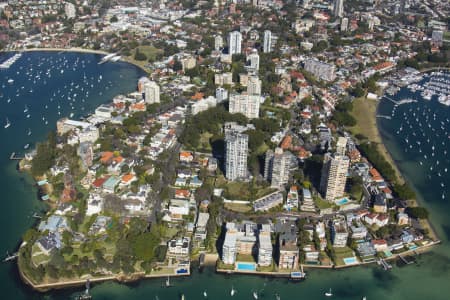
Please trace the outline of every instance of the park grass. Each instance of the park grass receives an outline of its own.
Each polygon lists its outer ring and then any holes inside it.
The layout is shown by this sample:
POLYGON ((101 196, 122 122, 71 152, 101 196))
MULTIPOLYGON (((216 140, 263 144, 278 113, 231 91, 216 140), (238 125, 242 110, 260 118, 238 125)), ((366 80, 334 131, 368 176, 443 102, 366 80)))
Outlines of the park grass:
POLYGON ((362 97, 360 98, 356 98, 353 102, 353 109, 351 114, 356 120, 356 125, 349 128, 353 135, 362 135, 366 137, 366 139, 361 139, 360 142, 364 142, 369 141, 376 144, 379 152, 380 152, 393 168, 395 172, 397 180, 402 184, 404 181, 399 170, 398 169, 391 156, 387 150, 382 140, 377 126, 376 115, 377 110, 378 102, 377 100, 370 100, 362 97))
POLYGON ((226 191, 227 189, 228 197, 232 200, 238 199, 241 200, 248 200, 250 197, 250 193, 247 182, 228 182, 225 186, 226 191))
POLYGON ((363 97, 357 98, 353 101, 353 111, 351 112, 352 116, 356 119, 357 123, 356 125, 350 128, 351 131, 354 135, 359 134, 366 136, 369 141, 377 143, 381 143, 381 139, 377 129, 376 118, 376 113, 378 102, 375 100, 370 100, 363 97))
POLYGON ((147 67, 148 61, 149 59, 156 60, 157 53, 163 51, 160 49, 158 49, 152 46, 140 46, 136 48, 142 53, 146 55, 147 59, 142 61, 137 60, 134 58, 136 51, 136 50, 132 51, 130 56, 128 56, 124 57, 124 60, 137 66, 148 72, 150 71, 147 67))
POLYGON ((253 187, 254 194, 251 193, 252 185, 254 183, 244 182, 228 182, 222 186, 226 191, 226 197, 232 200, 243 200, 250 201, 258 199, 275 191, 273 188, 260 186, 255 184, 253 187))

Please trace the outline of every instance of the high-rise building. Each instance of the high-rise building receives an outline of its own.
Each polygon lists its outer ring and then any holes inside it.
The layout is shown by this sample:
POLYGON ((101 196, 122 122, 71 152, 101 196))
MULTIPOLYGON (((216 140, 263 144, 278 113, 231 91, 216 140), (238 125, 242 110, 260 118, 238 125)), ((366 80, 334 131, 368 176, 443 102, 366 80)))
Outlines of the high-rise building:
POLYGON ((253 71, 255 72, 259 70, 259 63, 260 59, 259 54, 258 54, 256 49, 253 49, 251 54, 247 56, 247 62, 251 63, 250 64, 247 68, 251 70, 249 71, 253 71))
POLYGON ((143 87, 145 102, 151 104, 156 103, 160 103, 160 89, 159 85, 155 82, 154 81, 145 82, 143 87))
POLYGON ((248 78, 247 87, 247 93, 250 95, 261 95, 261 80, 256 76, 251 76, 248 78))
POLYGON ((335 0, 334 2, 333 13, 335 17, 337 17, 342 18, 344 14, 344 0, 335 0))
POLYGON ((266 224, 264 224, 259 232, 258 241, 258 265, 261 266, 270 266, 272 263, 272 248, 270 229, 270 225, 266 224))
POLYGON ((216 35, 215 38, 214 43, 214 47, 216 51, 219 51, 222 47, 223 49, 223 39, 221 35, 216 35))
POLYGON ((229 113, 243 113, 246 117, 250 119, 259 117, 260 96, 256 95, 250 95, 246 93, 239 94, 235 93, 230 95, 229 106, 229 113))
POLYGON ((229 53, 230 55, 239 54, 241 53, 242 35, 239 31, 234 31, 229 33, 228 40, 229 53))
POLYGON ((236 243, 237 239, 237 231, 234 223, 227 223, 226 226, 226 232, 223 246, 222 247, 222 261, 226 264, 234 264, 236 259, 237 251, 236 243))
POLYGON ((350 162, 349 158, 347 156, 336 153, 333 155, 329 153, 325 155, 320 185, 320 189, 326 200, 332 201, 339 197, 343 197, 344 193, 348 170, 350 162))
POLYGON ((270 53, 272 50, 272 34, 270 30, 265 30, 264 33, 263 51, 265 53, 270 53))
POLYGON ((349 19, 345 17, 343 19, 342 17, 340 29, 342 31, 347 31, 349 22, 349 19))
POLYGON ((331 232, 331 236, 332 242, 334 247, 345 247, 347 244, 348 236, 348 232, 347 225, 343 216, 341 218, 337 218, 332 221, 331 232))
POLYGON ((248 145, 248 135, 241 132, 240 127, 239 129, 232 126, 225 126, 225 175, 227 179, 232 181, 238 179, 247 177, 247 167, 248 145))
POLYGON ((343 137, 339 137, 336 146, 336 154, 341 155, 345 155, 346 151, 347 142, 347 138, 343 137))
POLYGON ((221 87, 218 87, 216 90, 215 95, 218 103, 222 102, 228 99, 228 90, 225 89, 221 87))
POLYGON ((265 179, 271 183, 271 187, 276 188, 281 188, 289 182, 290 171, 294 156, 288 151, 284 151, 280 148, 276 148, 275 151, 269 150, 266 153, 265 162, 264 175, 265 179))

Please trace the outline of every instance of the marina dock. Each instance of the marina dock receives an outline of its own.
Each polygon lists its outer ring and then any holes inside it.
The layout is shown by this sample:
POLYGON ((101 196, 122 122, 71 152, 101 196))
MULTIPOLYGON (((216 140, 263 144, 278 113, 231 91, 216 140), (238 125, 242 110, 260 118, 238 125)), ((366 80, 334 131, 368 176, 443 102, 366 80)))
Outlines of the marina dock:
POLYGON ((22 160, 24 157, 17 156, 15 152, 11 153, 11 154, 9 159, 12 160, 22 160))
POLYGON ((14 260, 18 257, 18 253, 17 252, 10 255, 7 251, 6 256, 3 260, 3 262, 8 262, 14 260))

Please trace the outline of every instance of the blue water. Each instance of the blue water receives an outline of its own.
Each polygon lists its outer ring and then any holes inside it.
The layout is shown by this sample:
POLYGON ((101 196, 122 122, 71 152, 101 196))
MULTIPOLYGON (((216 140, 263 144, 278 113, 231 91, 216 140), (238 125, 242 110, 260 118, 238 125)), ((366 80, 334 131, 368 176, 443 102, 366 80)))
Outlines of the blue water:
MULTIPOLYGON (((207 268, 200 274, 195 268, 191 277, 172 279, 173 288, 162 288, 165 279, 143 280, 135 283, 125 284, 110 282, 93 285, 92 293, 95 300, 132 299, 146 299, 177 300, 182 292, 188 300, 203 299, 203 291, 207 290, 209 299, 229 299, 232 285, 238 292, 232 299, 240 300, 252 299, 252 291, 259 290, 260 299, 275 299, 274 294, 279 293, 282 299, 324 299, 324 292, 332 288, 335 299, 361 299, 363 295, 370 299, 448 299, 450 294, 449 276, 450 264, 450 222, 448 215, 450 208, 448 198, 442 199, 442 192, 449 196, 448 185, 442 189, 436 172, 429 172, 429 168, 439 156, 440 164, 449 165, 448 157, 442 156, 443 146, 437 150, 438 143, 445 140, 442 131, 426 131, 436 144, 435 159, 418 164, 419 159, 425 160, 412 149, 405 152, 404 137, 412 135, 412 128, 398 136, 396 131, 404 119, 402 114, 410 109, 430 108, 437 116, 429 120, 433 127, 440 128, 440 122, 450 117, 450 110, 435 101, 403 105, 398 108, 393 120, 380 119, 380 129, 388 147, 404 175, 417 189, 425 205, 429 208, 433 222, 444 243, 429 254, 419 257, 419 264, 401 268, 394 267, 391 272, 384 272, 376 265, 340 270, 318 270, 306 269, 308 279, 301 283, 292 283, 285 279, 274 279, 255 276, 216 274, 212 268, 207 268)), ((131 65, 120 63, 98 65, 99 56, 89 54, 59 53, 27 53, 8 70, 0 71, 0 85, 6 84, 1 90, 0 105, 0 182, 1 190, 0 199, 4 213, 0 221, 3 231, 0 247, 0 254, 15 249, 20 241, 20 237, 35 221, 29 216, 43 208, 42 202, 37 200, 35 189, 27 176, 16 171, 14 163, 8 160, 9 154, 14 151, 20 152, 26 143, 34 144, 43 139, 50 130, 55 130, 55 120, 74 112, 75 117, 92 111, 100 103, 108 102, 114 95, 135 90, 136 81, 143 73, 131 65), (93 85, 88 94, 81 90, 85 75, 93 85), (7 116, 11 120, 12 126, 6 130, 2 127, 7 116), (29 107, 30 119, 24 114, 25 104, 29 107), (6 81, 11 76, 15 82, 9 86, 6 81), (64 73, 59 72, 55 66, 64 67, 64 73), (44 76, 50 68, 50 79, 44 76), (26 135, 29 127, 32 132, 31 136, 26 135), (77 99, 73 102, 68 100, 68 96, 77 99), (6 103, 9 96, 12 100, 10 104, 6 103), (60 103, 60 116, 57 108, 60 103), (27 70, 33 75, 26 75, 27 70)), ((0 264, 0 279, 3 299, 72 299, 83 288, 73 288, 41 294, 32 291, 18 278, 15 264, 0 264)), ((384 115, 392 112, 393 104, 383 100, 379 109, 384 115)), ((441 178, 446 184, 450 179, 447 175, 441 178)), ((430 154, 431 145, 422 149, 430 154)))
POLYGON ((346 198, 342 198, 342 199, 337 200, 335 203, 340 206, 345 204, 349 202, 350 201, 346 198))
POLYGON ((344 258, 343 260, 346 265, 353 264, 357 263, 357 261, 356 257, 347 257, 349 258, 344 258))
MULTIPOLYGON (((121 62, 98 65, 101 56, 93 54, 42 52, 30 52, 25 54, 7 70, 0 70, 0 189, 1 208, 4 212, 0 220, 2 235, 0 246, 0 257, 9 252, 16 250, 25 231, 32 226, 35 220, 31 217, 34 212, 40 212, 46 208, 37 198, 37 192, 28 176, 16 171, 16 163, 9 160, 9 155, 13 152, 23 154, 25 144, 30 144, 32 149, 37 141, 42 141, 51 130, 55 130, 57 120, 72 113, 74 119, 93 111, 99 104, 109 102, 114 95, 135 91, 137 80, 145 73, 132 65, 121 62), (11 126, 5 130, 6 117, 10 120, 11 126), (8 83, 9 78, 14 80, 13 84, 8 83)), ((26 288, 17 276, 17 269, 13 263, 0 264, 0 276, 2 299, 37 299, 39 295, 26 288)), ((2 53, 0 57, 0 62, 13 55, 2 53)))
POLYGON ((255 271, 256 269, 256 265, 253 263, 237 263, 237 268, 238 270, 247 271, 255 271))

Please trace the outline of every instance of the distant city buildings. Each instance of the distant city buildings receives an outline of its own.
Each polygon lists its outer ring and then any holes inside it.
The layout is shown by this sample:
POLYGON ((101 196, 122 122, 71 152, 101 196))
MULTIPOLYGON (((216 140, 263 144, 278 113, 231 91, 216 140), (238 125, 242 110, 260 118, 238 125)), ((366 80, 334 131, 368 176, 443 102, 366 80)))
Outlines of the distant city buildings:
POLYGON ((334 16, 337 17, 342 18, 344 14, 344 0, 334 0, 333 13, 334 16))
POLYGON ((225 126, 225 177, 229 180, 233 181, 234 180, 245 178, 247 177, 247 167, 248 145, 248 135, 243 133, 242 134, 242 130, 233 124, 227 126, 227 123, 225 126))
POLYGON ((216 51, 220 51, 223 47, 223 39, 221 35, 216 35, 214 39, 214 47, 216 51))
POLYGON ((217 102, 218 103, 220 103, 228 99, 228 90, 225 89, 221 87, 218 87, 216 90, 215 94, 217 102))
POLYGON ((229 33, 228 38, 229 55, 240 54, 241 52, 242 39, 242 35, 241 33, 237 31, 234 31, 229 33))
POLYGON ((205 99, 202 99, 196 102, 191 105, 191 111, 192 115, 195 115, 210 108, 215 107, 216 107, 217 103, 216 97, 210 96, 205 99))
POLYGON ((336 65, 323 62, 313 59, 308 59, 305 61, 304 68, 305 70, 311 73, 318 79, 326 81, 334 81, 336 77, 335 70, 335 66, 336 65))
POLYGON ((264 53, 270 53, 272 50, 272 34, 270 30, 265 30, 264 33, 263 50, 264 53))
POLYGON ((340 31, 347 31, 348 29, 349 19, 345 17, 346 18, 342 18, 341 20, 340 31))
POLYGON ((247 69, 252 72, 256 72, 259 70, 259 66, 260 58, 258 53, 256 49, 253 49, 251 54, 247 56, 247 62, 249 62, 249 67, 248 65, 247 69))
POLYGON ((66 14, 67 19, 72 19, 76 17, 76 9, 74 4, 67 2, 66 1, 64 8, 65 16, 66 14))
POLYGON ((247 93, 250 95, 261 95, 261 89, 262 83, 258 76, 250 76, 248 77, 247 88, 247 93))

